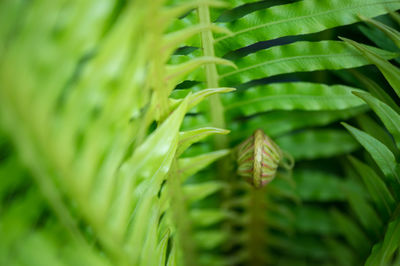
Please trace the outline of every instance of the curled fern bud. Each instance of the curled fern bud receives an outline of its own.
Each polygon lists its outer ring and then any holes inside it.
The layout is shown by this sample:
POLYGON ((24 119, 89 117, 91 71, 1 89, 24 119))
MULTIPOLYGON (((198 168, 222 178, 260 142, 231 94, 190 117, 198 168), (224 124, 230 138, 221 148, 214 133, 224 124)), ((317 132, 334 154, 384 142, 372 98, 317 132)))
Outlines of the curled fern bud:
POLYGON ((261 130, 257 129, 253 134, 253 135, 240 144, 237 148, 237 163, 238 165, 237 174, 245 179, 250 184, 257 188, 263 187, 275 178, 277 172, 278 166, 288 169, 292 168, 294 164, 292 157, 281 150, 278 145, 261 130))

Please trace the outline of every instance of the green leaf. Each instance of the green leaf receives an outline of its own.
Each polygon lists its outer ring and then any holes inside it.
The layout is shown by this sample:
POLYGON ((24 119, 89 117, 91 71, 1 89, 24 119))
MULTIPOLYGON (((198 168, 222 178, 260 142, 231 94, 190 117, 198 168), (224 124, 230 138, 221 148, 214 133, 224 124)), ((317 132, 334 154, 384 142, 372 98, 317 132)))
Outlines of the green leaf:
POLYGON ((180 132, 179 134, 179 138, 178 147, 176 153, 176 157, 178 157, 188 148, 194 143, 195 143, 211 135, 216 134, 220 134, 224 135, 229 133, 231 131, 222 129, 210 127, 204 127, 206 128, 202 128, 184 132, 180 132))
POLYGON ((329 251, 323 242, 320 236, 308 235, 291 236, 287 237, 282 237, 282 235, 275 235, 269 234, 268 237, 271 243, 270 246, 276 249, 281 250, 285 250, 287 255, 285 255, 283 259, 281 254, 278 256, 277 263, 272 265, 309 265, 310 261, 319 261, 324 260, 329 257, 329 251))
POLYGON ((209 230, 207 231, 202 231, 198 232, 195 236, 196 241, 197 241, 202 249, 215 249, 219 246, 220 246, 226 241, 229 236, 228 236, 226 231, 222 230, 209 230))
POLYGON ((393 11, 388 12, 390 13, 390 15, 393 19, 394 20, 396 21, 399 26, 400 24, 400 15, 397 13, 393 11))
POLYGON ((230 0, 229 3, 236 8, 224 11, 223 13, 219 15, 215 22, 231 22, 240 18, 246 15, 255 11, 275 6, 287 4, 298 1, 299 0, 275 0, 271 1, 243 0, 230 0))
POLYGON ((182 130, 195 130, 199 128, 199 127, 203 128, 205 127, 209 127, 210 123, 210 122, 209 118, 205 115, 201 113, 193 114, 193 112, 190 116, 186 116, 183 122, 182 126, 182 130))
POLYGON ((319 171, 312 169, 294 169, 294 178, 296 182, 296 186, 300 196, 303 201, 328 202, 343 201, 345 200, 345 196, 342 191, 343 181, 340 177, 331 173, 324 171, 319 171))
POLYGON ((336 210, 332 212, 333 219, 336 221, 337 225, 349 244, 353 247, 353 249, 357 251, 358 255, 362 257, 368 254, 370 247, 370 242, 358 225, 351 219, 344 214, 336 210))
POLYGON ((365 265, 368 266, 383 266, 390 265, 390 263, 394 254, 400 245, 400 215, 395 220, 389 223, 384 239, 381 243, 376 244, 373 248, 371 254, 368 258, 365 265))
POLYGON ((353 93, 362 99, 371 107, 381 120, 387 129, 393 137, 396 143, 398 149, 400 149, 400 115, 386 104, 380 101, 366 92, 362 92, 358 91, 353 93))
POLYGON ((204 168, 213 162, 229 154, 230 150, 218 150, 220 151, 216 151, 199 155, 194 157, 184 158, 179 159, 178 161, 179 167, 179 172, 181 175, 181 179, 184 181, 187 177, 191 176, 197 172, 204 168))
POLYGON ((396 158, 399 154, 399 151, 396 146, 395 141, 394 143, 393 138, 386 129, 386 128, 381 125, 375 120, 371 117, 365 114, 356 117, 356 120, 360 127, 360 129, 375 138, 379 141, 383 143, 386 147, 388 147, 395 156, 396 158))
POLYGON ((168 259, 167 266, 176 266, 180 265, 178 261, 179 261, 178 257, 180 257, 179 254, 180 256, 179 248, 175 242, 172 246, 170 253, 168 257, 168 259))
POLYGON ((350 156, 349 159, 353 166, 361 177, 374 203, 385 221, 388 220, 394 210, 396 203, 386 185, 380 177, 376 174, 374 170, 354 157, 350 156))
POLYGON ((400 69, 399 69, 390 63, 380 54, 373 50, 369 47, 360 44, 348 39, 342 38, 345 42, 356 48, 372 63, 376 65, 388 81, 398 96, 400 96, 400 69))
POLYGON ((191 219, 196 226, 203 227, 212 225, 220 222, 225 220, 230 215, 225 210, 217 209, 195 209, 190 212, 191 219))
POLYGON ((359 72, 355 70, 350 70, 353 75, 365 86, 372 95, 388 105, 397 112, 400 113, 400 108, 392 98, 391 96, 386 93, 384 89, 383 89, 376 83, 375 82, 359 72))
POLYGON ((158 234, 156 230, 161 214, 159 204, 159 200, 156 195, 152 195, 151 189, 149 189, 141 194, 135 210, 135 216, 129 218, 134 218, 128 222, 130 222, 129 227, 123 235, 126 239, 126 246, 132 248, 130 255, 133 264, 140 265, 141 263, 145 264, 147 260, 152 259, 147 256, 143 256, 144 253, 148 253, 157 248, 157 244, 154 240, 158 234), (137 243, 142 243, 145 247, 143 251, 134 249, 137 243))
MULTIPOLYGON (((356 15, 360 14, 366 17, 372 17, 387 13, 387 9, 392 10, 400 9, 400 2, 389 0, 364 0, 330 1, 307 0, 292 4, 274 7, 252 13, 236 21, 226 24, 226 27, 234 33, 229 36, 222 36, 215 39, 216 50, 218 55, 222 55, 232 50, 246 46, 259 41, 268 40, 290 35, 297 35, 323 31, 323 30, 339 26, 353 23, 359 20, 356 15)), ((224 26, 223 23, 218 25, 224 26)))
POLYGON ((330 250, 332 255, 331 256, 336 260, 337 264, 338 265, 345 266, 349 266, 356 265, 354 254, 354 252, 346 245, 340 241, 333 238, 328 238, 327 240, 326 238, 326 243, 328 246, 330 250))
POLYGON ((396 187, 400 185, 398 176, 396 172, 396 168, 397 164, 395 157, 391 151, 383 144, 379 141, 366 133, 351 126, 345 123, 342 123, 346 128, 357 140, 369 153, 385 175, 390 180, 394 180, 392 181, 396 183, 396 187))
MULTIPOLYGON (((277 175, 269 185, 268 183, 268 193, 272 196, 274 196, 281 199, 289 200, 297 204, 300 204, 301 200, 300 196, 298 195, 298 191, 296 187, 296 183, 294 182, 292 178, 291 173, 281 173, 279 171, 277 175)), ((281 210, 283 209, 283 206, 280 206, 281 210)))
MULTIPOLYGON (((197 105, 201 102, 206 98, 212 95, 220 93, 224 93, 231 92, 237 90, 234 88, 210 88, 208 89, 204 89, 188 96, 188 108, 187 106, 188 111, 197 105)), ((182 102, 182 100, 177 100, 171 99, 173 100, 170 100, 172 104, 171 108, 175 108, 178 104, 182 102)))
POLYGON ((168 243, 170 235, 169 231, 167 231, 162 238, 158 245, 158 247, 156 253, 157 255, 153 257, 158 260, 158 263, 155 265, 165 265, 165 264, 167 257, 167 253, 168 243))
POLYGON ((305 130, 298 133, 283 136, 276 139, 277 144, 284 150, 290 153, 296 160, 307 159, 311 159, 336 156, 341 154, 345 154, 356 150, 359 146, 357 142, 345 131, 341 130, 319 129, 321 130, 305 130))
POLYGON ((5 198, 10 191, 16 191, 22 185, 26 182, 27 177, 22 165, 15 154, 13 154, 7 158, 2 159, 0 165, 0 202, 5 202, 5 198))
POLYGON ((356 216, 367 233, 375 239, 379 238, 381 230, 384 228, 382 222, 375 211, 366 199, 366 198, 356 193, 350 192, 345 189, 345 193, 352 211, 356 216))
POLYGON ((398 48, 400 48, 400 33, 394 29, 376 20, 366 18, 362 16, 360 16, 361 19, 376 27, 380 30, 389 38, 395 43, 398 48))
MULTIPOLYGON (((167 74, 166 78, 169 83, 175 85, 182 81, 187 75, 197 69, 206 64, 220 64, 228 66, 229 68, 236 69, 236 65, 232 62, 226 59, 221 58, 217 57, 212 57, 202 56, 204 57, 199 57, 183 63, 176 65, 169 65, 167 69, 167 74)), ((169 87, 171 91, 175 87, 171 85, 169 87)))
MULTIPOLYGON (((150 198, 158 192, 162 182, 166 177, 169 170, 177 148, 178 138, 178 132, 187 108, 187 101, 184 101, 168 118, 160 127, 147 138, 145 142, 136 149, 130 159, 122 165, 118 177, 118 182, 115 194, 118 195, 114 201, 114 206, 118 206, 113 209, 113 214, 111 217, 113 226, 118 232, 120 238, 124 235, 127 226, 130 219, 131 211, 130 211, 134 204, 132 191, 136 185, 143 181, 147 182, 147 188, 150 192, 146 195, 150 198)), ((117 235, 117 232, 113 232, 117 235)))
POLYGON ((351 92, 354 88, 341 85, 330 86, 322 84, 306 83, 300 82, 298 83, 280 83, 248 89, 243 93, 231 97, 224 101, 225 110, 230 111, 237 111, 247 116, 262 112, 273 110, 305 110, 309 111, 322 110, 341 110, 353 107, 357 107, 363 105, 362 101, 353 96, 351 92))
POLYGON ((244 120, 234 120, 230 122, 232 132, 230 135, 231 139, 240 140, 245 136, 251 135, 257 128, 261 128, 268 135, 274 137, 298 129, 304 128, 306 127, 321 126, 327 125, 335 121, 347 119, 361 113, 365 112, 368 108, 368 107, 364 105, 362 106, 342 110, 326 111, 303 111, 299 110, 291 111, 273 111, 256 115, 244 120))
MULTIPOLYGON (((241 58, 235 61, 238 68, 237 70, 227 67, 219 66, 220 80, 220 84, 229 84, 229 86, 241 84, 249 81, 286 73, 322 70, 326 69, 333 70, 358 67, 370 64, 372 63, 354 48, 347 45, 343 42, 335 41, 306 42, 302 41, 287 45, 279 46, 257 52, 241 58)), ((395 58, 397 54, 378 49, 370 46, 369 49, 383 58, 388 59, 395 58)))
POLYGON ((295 209, 295 225, 296 229, 303 233, 311 233, 325 236, 330 235, 337 234, 338 230, 337 226, 324 207, 316 207, 304 205, 299 208, 295 209))
MULTIPOLYGON (((371 41, 378 47, 385 50, 390 51, 399 51, 399 49, 393 42, 393 41, 388 38, 383 32, 378 29, 374 27, 369 27, 362 25, 358 27, 361 32, 371 41)), ((393 59, 397 62, 400 62, 400 58, 393 59)), ((388 20, 386 16, 384 17, 387 21, 388 20)))
POLYGON ((183 188, 186 197, 189 204, 203 199, 210 195, 215 193, 220 190, 225 186, 222 182, 214 181, 207 181, 209 182, 205 182, 196 184, 186 184, 183 188))
POLYGON ((231 92, 237 90, 234 88, 216 88, 214 89, 210 88, 208 89, 204 89, 196 93, 195 93, 190 97, 189 98, 188 106, 188 110, 195 106, 205 99, 207 97, 220 93, 224 93, 231 92))

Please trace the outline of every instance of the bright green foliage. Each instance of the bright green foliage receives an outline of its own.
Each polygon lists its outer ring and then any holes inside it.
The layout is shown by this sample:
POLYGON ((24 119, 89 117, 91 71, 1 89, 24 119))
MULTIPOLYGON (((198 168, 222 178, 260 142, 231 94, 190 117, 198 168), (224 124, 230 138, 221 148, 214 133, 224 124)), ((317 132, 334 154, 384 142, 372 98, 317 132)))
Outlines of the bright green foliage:
MULTIPOLYGON (((399 249, 398 187, 399 108, 394 100, 375 83, 364 77, 363 82, 372 94, 363 92, 359 85, 338 80, 332 85, 322 75, 311 81, 297 73, 346 69, 376 64, 397 93, 400 89, 397 68, 388 61, 396 57, 399 53, 349 41, 338 41, 334 35, 322 37, 319 32, 365 20, 376 26, 398 44, 398 32, 369 18, 400 9, 399 1, 379 0, 349 0, 345 1, 291 0, 171 1, 48 0, 38 1, 2 0, 0 8, 0 265, 359 265, 366 262, 371 265, 386 265, 399 249), (293 172, 277 171, 277 177, 266 188, 254 190, 236 176, 232 148, 258 128, 264 129, 284 151, 296 158, 297 166, 293 172), (395 141, 393 147, 384 146, 390 141, 348 126, 355 139, 336 122, 353 118, 365 112, 369 107, 376 113, 395 141), (341 156, 360 148, 356 140, 370 152, 369 166, 356 159, 351 159, 354 169, 341 161, 341 156), (347 213, 341 207, 348 202, 350 207, 347 213), (361 175, 366 188, 354 176, 361 175), (309 38, 303 34, 317 34, 309 38)), ((361 119, 368 130, 373 130, 375 124, 361 119)))
MULTIPOLYGON (((169 45, 172 52, 179 44, 174 38, 162 36, 165 29, 147 21, 149 14, 156 12, 159 22, 167 26, 173 18, 187 11, 190 7, 162 12, 161 3, 148 4, 145 0, 128 3, 119 11, 119 4, 104 3, 81 4, 79 0, 65 5, 60 1, 47 1, 29 4, 23 2, 5 1, 1 10, 3 14, 12 13, 14 4, 16 17, 21 9, 26 14, 20 23, 3 23, 1 75, 1 118, 2 126, 16 146, 21 161, 29 169, 40 188, 22 194, 20 203, 36 205, 27 208, 40 212, 28 220, 22 212, 13 214, 14 204, 18 205, 18 200, 4 205, 1 217, 1 234, 9 237, 8 241, 3 243, 2 264, 12 265, 21 262, 34 248, 43 250, 45 265, 51 265, 57 252, 57 245, 66 246, 66 249, 85 249, 88 257, 86 265, 104 263, 127 265, 155 265, 162 261, 172 264, 182 262, 179 241, 184 242, 184 238, 173 237, 171 244, 170 238, 178 234, 174 225, 175 211, 169 208, 171 197, 165 195, 183 193, 180 186, 163 185, 167 177, 180 178, 175 167, 178 145, 182 145, 179 130, 186 112, 211 94, 230 91, 226 89, 215 89, 188 96, 179 103, 170 104, 168 88, 177 84, 168 79, 181 67, 170 68, 166 65, 169 55, 163 47, 169 45), (34 229, 38 219, 45 219, 39 227, 30 234, 12 234, 12 219, 25 219, 24 230, 34 229), (62 224, 68 229, 63 238, 53 240, 52 231, 59 230, 62 224), (147 128, 154 119, 160 125, 152 132, 147 128), (55 215, 39 214, 51 206, 55 215), (11 254, 13 246, 18 247, 17 256, 11 254), (169 245, 173 246, 176 254, 167 252, 169 245), (97 243, 98 247, 90 247, 92 242, 97 243), (97 11, 92 14, 86 12, 93 9, 97 11), (88 26, 82 34, 82 25, 88 26), (17 243, 26 243, 26 248, 17 243)), ((222 156, 227 152, 217 152, 202 155, 203 162, 187 174, 192 174, 222 156)), ((82 260, 80 253, 70 252, 71 260, 56 262, 74 265, 72 261, 82 260)), ((13 178, 16 168, 3 169, 2 180, 13 178)), ((192 143, 198 141, 200 132, 194 132, 192 143)), ((207 134, 227 132, 217 128, 207 134)), ((204 194, 208 189, 194 187, 204 194)), ((5 189, 4 193, 13 193, 11 188, 5 189)), ((181 154, 190 144, 178 150, 181 154)), ((194 65, 213 61, 208 59, 194 65)), ((16 158, 13 151, 10 158, 16 158)))

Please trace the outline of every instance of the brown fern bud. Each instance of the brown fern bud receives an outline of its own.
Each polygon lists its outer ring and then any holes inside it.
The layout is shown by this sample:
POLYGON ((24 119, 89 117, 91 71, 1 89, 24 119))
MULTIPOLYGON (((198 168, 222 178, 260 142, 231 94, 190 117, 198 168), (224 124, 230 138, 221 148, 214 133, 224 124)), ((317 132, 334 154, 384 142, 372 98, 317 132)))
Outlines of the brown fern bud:
POLYGON ((279 146, 260 129, 257 129, 253 134, 253 135, 240 144, 237 149, 237 163, 238 165, 237 174, 245 179, 249 183, 255 187, 260 188, 264 186, 274 179, 279 165, 281 165, 285 168, 290 169, 293 167, 293 160, 290 155, 283 153, 279 146), (289 163, 282 163, 284 158, 288 159, 289 163))

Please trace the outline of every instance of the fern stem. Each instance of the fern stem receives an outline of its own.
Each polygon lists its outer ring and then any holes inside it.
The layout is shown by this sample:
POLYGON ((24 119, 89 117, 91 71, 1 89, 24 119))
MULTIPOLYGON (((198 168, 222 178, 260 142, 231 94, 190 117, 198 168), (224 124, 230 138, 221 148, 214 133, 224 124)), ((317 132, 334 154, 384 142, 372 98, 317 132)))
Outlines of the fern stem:
POLYGON ((266 227, 265 220, 264 216, 266 211, 266 202, 265 197, 266 191, 266 187, 259 189, 251 188, 250 197, 250 203, 248 211, 249 213, 249 223, 247 227, 248 233, 248 245, 247 245, 249 254, 248 263, 247 265, 267 265, 267 259, 265 250, 266 246, 266 241, 265 237, 266 233, 266 227))
MULTIPOLYGON (((218 162, 217 171, 219 178, 224 179, 227 185, 223 192, 224 202, 228 202, 232 197, 232 176, 234 176, 232 166, 232 159, 228 156, 218 162)), ((210 96, 209 101, 209 109, 211 118, 212 126, 218 128, 226 129, 225 115, 225 111, 220 98, 218 94, 210 96)), ((209 57, 215 57, 214 44, 214 38, 210 27, 206 27, 210 30, 202 31, 201 36, 203 55, 209 57)), ((215 63, 205 64, 206 88, 219 88, 219 76, 215 63)), ((198 10, 199 21, 201 25, 207 26, 211 24, 209 7, 205 2, 200 2, 198 10)), ((217 149, 225 149, 229 148, 228 138, 224 135, 214 135, 214 147, 217 149)), ((232 236, 233 228, 231 221, 226 221, 223 227, 227 234, 232 236)), ((225 242, 223 248, 226 252, 232 248, 231 243, 225 242)), ((226 212, 230 212, 229 207, 223 207, 226 212)))
MULTIPOLYGON (((226 126, 224 114, 224 108, 218 95, 212 95, 209 100, 211 117, 212 125, 218 128, 225 128, 226 126)), ((214 46, 214 38, 211 30, 202 31, 201 35, 203 52, 204 56, 211 57, 215 57, 214 46)), ((207 88, 215 88, 219 87, 218 80, 219 78, 215 62, 205 65, 205 71, 207 83, 207 88)), ((211 24, 209 8, 206 3, 200 3, 198 10, 200 24, 205 25, 209 25, 211 24)), ((214 139, 214 144, 217 149, 224 149, 228 147, 228 142, 226 136, 222 135, 216 135, 214 139)))

